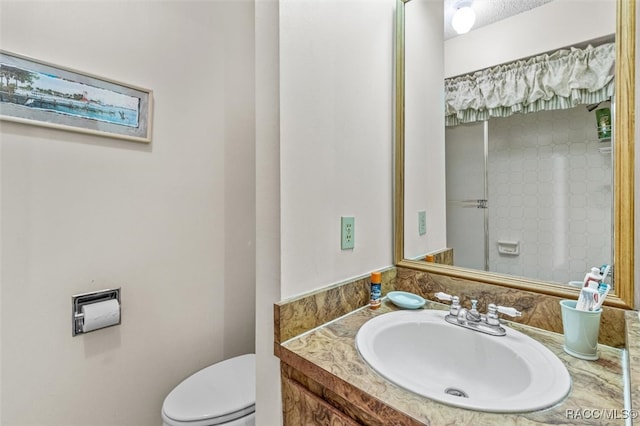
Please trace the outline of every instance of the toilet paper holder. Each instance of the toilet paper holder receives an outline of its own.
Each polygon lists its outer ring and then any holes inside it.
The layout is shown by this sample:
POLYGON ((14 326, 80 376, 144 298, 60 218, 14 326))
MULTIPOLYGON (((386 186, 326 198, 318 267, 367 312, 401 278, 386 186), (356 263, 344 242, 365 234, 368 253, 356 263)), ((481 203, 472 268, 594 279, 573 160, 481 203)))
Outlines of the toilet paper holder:
MULTIPOLYGON (((117 288, 115 289, 108 289, 74 295, 72 297, 72 336, 75 336, 79 334, 86 334, 83 330, 84 317, 83 306, 95 303, 104 302, 115 298, 120 306, 120 298, 121 288, 117 288)), ((117 324, 112 325, 117 325, 121 323, 121 317, 117 324)))

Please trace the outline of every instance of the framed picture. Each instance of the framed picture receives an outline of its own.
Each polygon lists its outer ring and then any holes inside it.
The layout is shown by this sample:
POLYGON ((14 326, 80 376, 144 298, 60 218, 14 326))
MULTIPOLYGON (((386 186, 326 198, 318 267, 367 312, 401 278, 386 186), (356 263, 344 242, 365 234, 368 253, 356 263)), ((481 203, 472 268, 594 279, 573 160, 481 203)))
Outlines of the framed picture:
POLYGON ((152 91, 126 84, 0 50, 0 119, 109 137, 147 143, 151 141, 152 115, 152 91))

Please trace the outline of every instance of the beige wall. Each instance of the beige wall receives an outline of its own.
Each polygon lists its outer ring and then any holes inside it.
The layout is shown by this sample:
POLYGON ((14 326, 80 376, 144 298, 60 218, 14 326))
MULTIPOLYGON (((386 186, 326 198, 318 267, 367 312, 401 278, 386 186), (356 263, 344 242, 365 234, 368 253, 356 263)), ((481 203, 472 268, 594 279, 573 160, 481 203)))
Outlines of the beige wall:
POLYGON ((442 111, 442 100, 443 62, 444 2, 428 0, 414 0, 406 4, 405 35, 406 52, 405 69, 405 166, 404 258, 423 258, 426 253, 440 250, 446 247, 446 219, 444 129, 444 115, 442 111), (427 233, 420 236, 418 225, 418 211, 426 211, 427 233))
POLYGON ((280 188, 280 132, 279 37, 279 2, 274 0, 257 0, 255 8, 255 44, 256 84, 255 109, 256 123, 256 323, 257 382, 256 387, 256 426, 275 426, 281 424, 280 384, 279 361, 273 354, 274 330, 274 319, 273 304, 281 299, 280 283, 281 277, 280 188))
POLYGON ((393 64, 394 0, 280 0, 280 64, 280 128, 282 297, 289 297, 388 266, 392 263, 393 64), (355 249, 340 250, 340 216, 355 216, 355 249))
POLYGON ((390 265, 392 260, 393 51, 394 0, 257 0, 256 5, 256 270, 257 307, 256 344, 258 359, 258 374, 256 408, 258 426, 273 426, 281 423, 280 386, 278 360, 273 355, 273 303, 285 298, 390 265), (340 215, 356 216, 356 249, 340 251, 340 215))
POLYGON ((152 89, 155 97, 153 144, 147 145, 5 122, 0 127, 2 251, 2 425, 158 425, 163 396, 188 374, 211 363, 236 354, 254 350, 254 198, 253 83, 253 3, 240 1, 116 2, 1 2, 0 48, 152 89), (122 325, 77 337, 71 337, 71 294, 122 285, 122 325))

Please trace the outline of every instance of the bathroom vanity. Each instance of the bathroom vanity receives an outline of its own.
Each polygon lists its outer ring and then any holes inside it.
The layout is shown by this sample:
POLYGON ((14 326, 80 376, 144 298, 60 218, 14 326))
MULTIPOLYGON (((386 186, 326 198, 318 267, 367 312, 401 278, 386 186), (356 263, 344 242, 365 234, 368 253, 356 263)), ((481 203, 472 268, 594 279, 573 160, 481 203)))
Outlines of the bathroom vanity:
MULTIPOLYGON (((622 312, 622 320, 626 325, 626 347, 613 347, 599 343, 600 357, 598 361, 585 361, 566 354, 562 348, 563 334, 509 321, 508 326, 530 336, 551 350, 565 365, 571 377, 572 388, 567 398, 553 407, 534 412, 501 414, 476 411, 453 407, 418 395, 397 386, 376 373, 359 355, 355 342, 356 334, 362 325, 370 319, 399 309, 385 298, 379 310, 372 310, 365 306, 342 315, 338 311, 336 319, 323 318, 321 305, 334 299, 327 294, 333 292, 341 299, 361 297, 366 291, 361 283, 346 284, 343 289, 331 288, 326 295, 321 292, 295 300, 284 301, 276 305, 276 336, 275 353, 281 360, 284 425, 317 424, 346 425, 360 425, 521 424, 623 424, 635 414, 630 403, 638 399, 636 380, 640 364, 637 345, 640 334, 640 326, 636 311, 622 312), (315 321, 327 321, 323 324, 309 323, 302 312, 310 312, 315 321), (625 406, 625 393, 630 396, 625 406), (302 307, 290 309, 297 303, 302 307), (296 334, 306 328, 310 331, 296 334), (299 324, 301 318, 306 325, 299 324)), ((448 310, 448 306, 428 300, 424 309, 448 310)), ((387 284, 386 294, 396 281, 394 276, 387 284)))

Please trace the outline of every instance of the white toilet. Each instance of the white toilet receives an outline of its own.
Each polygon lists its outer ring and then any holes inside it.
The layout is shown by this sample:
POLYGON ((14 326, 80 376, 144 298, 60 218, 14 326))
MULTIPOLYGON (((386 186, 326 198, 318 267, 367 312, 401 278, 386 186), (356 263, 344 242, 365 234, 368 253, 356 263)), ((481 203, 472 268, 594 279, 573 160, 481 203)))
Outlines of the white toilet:
POLYGON ((214 425, 233 426, 255 426, 255 354, 246 354, 219 362, 203 369, 195 373, 183 381, 170 392, 165 399, 162 408, 163 426, 210 426, 214 425))

